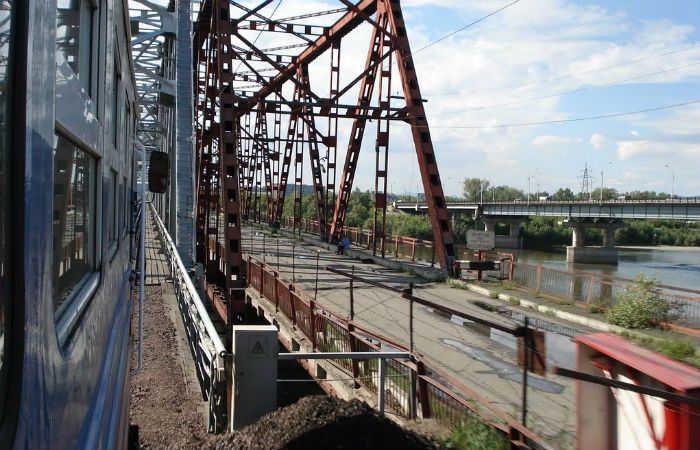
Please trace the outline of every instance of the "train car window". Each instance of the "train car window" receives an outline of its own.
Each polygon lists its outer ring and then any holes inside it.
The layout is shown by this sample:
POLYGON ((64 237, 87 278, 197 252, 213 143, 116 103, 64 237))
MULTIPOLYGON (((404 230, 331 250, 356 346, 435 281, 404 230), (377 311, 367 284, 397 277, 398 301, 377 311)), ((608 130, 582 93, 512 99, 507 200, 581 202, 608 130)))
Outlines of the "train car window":
POLYGON ((119 128, 118 132, 120 133, 120 145, 119 152, 122 152, 125 163, 127 160, 127 154, 128 142, 130 131, 129 129, 130 125, 130 121, 129 117, 130 115, 128 98, 125 90, 123 93, 123 97, 126 101, 122 103, 120 121, 119 128))
POLYGON ((115 149, 119 150, 118 145, 118 139, 119 129, 121 125, 119 122, 119 94, 121 87, 121 74, 118 51, 116 45, 114 49, 114 55, 115 55, 113 68, 111 110, 112 115, 111 119, 113 126, 110 131, 111 132, 112 144, 115 149))
POLYGON ((118 229, 119 225, 118 216, 118 175, 116 171, 112 170, 110 179, 111 183, 111 199, 109 207, 109 240, 108 247, 110 260, 113 258, 118 248, 118 229))
POLYGON ((64 56, 66 60, 78 77, 85 91, 92 97, 94 92, 92 76, 93 72, 92 68, 96 50, 93 45, 93 29, 96 22, 96 8, 91 0, 57 0, 57 48, 64 56))
POLYGON ((96 183, 97 161, 95 157, 77 146, 60 134, 56 134, 54 152, 53 232, 53 295, 57 318, 65 310, 72 294, 85 284, 95 269, 96 209, 96 183))
POLYGON ((1 88, 0 93, 0 441, 4 440, 4 430, 10 426, 6 424, 10 420, 4 420, 4 414, 8 389, 8 378, 10 371, 9 360, 11 344, 10 336, 12 308, 10 290, 10 244, 11 240, 10 227, 10 182, 9 178, 10 150, 10 126, 8 122, 11 118, 9 97, 11 90, 11 69, 8 65, 11 60, 10 48, 13 41, 12 15, 15 9, 14 1, 0 0, 0 84, 1 88))
POLYGON ((123 181, 120 188, 121 202, 123 206, 122 215, 122 229, 123 237, 127 236, 128 228, 128 224, 129 198, 127 186, 127 178, 123 176, 123 181))

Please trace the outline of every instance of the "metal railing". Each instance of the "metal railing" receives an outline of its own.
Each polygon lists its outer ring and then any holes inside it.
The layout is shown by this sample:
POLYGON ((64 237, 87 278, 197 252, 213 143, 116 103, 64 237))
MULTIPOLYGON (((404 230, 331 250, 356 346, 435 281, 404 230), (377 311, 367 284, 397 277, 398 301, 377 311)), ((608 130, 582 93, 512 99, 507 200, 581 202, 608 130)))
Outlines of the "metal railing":
MULTIPOLYGON (((505 270, 509 275, 509 281, 513 286, 532 291, 536 294, 567 300, 576 305, 586 307, 597 305, 606 308, 614 306, 620 302, 623 294, 636 288, 634 280, 612 276, 580 271, 564 271, 543 266, 511 261, 504 261, 505 270)), ((672 324, 697 330, 700 326, 700 290, 695 290, 664 285, 660 285, 654 290, 660 297, 675 306, 679 317, 672 324)))
MULTIPOLYGON (((483 251, 481 255, 463 245, 456 246, 458 260, 493 260, 502 262, 496 271, 484 271, 484 275, 503 280, 507 279, 512 284, 517 287, 530 290, 537 294, 567 300, 578 306, 588 307, 598 303, 609 307, 618 304, 622 294, 635 286, 634 280, 611 276, 579 271, 566 271, 530 264, 516 262, 513 254, 494 251, 483 251)), ((673 325, 696 330, 700 327, 700 290, 660 285, 656 291, 662 298, 675 306, 678 316, 673 325)), ((388 236, 386 240, 385 254, 428 262, 435 265, 435 253, 433 241, 400 236, 388 236)), ((371 231, 353 227, 343 227, 342 233, 348 237, 352 245, 367 249, 372 249, 373 236, 371 231)), ((318 221, 303 219, 295 226, 293 217, 285 217, 281 226, 298 229, 302 232, 319 235, 318 221)))
MULTIPOLYGON (((390 235, 385 238, 385 257, 400 257, 416 261, 428 262, 432 265, 439 264, 436 260, 436 249, 433 241, 398 235, 390 235)), ((344 226, 341 233, 348 238, 352 246, 368 250, 373 250, 374 235, 372 231, 356 227, 350 227, 344 226)), ((320 235, 320 228, 317 220, 302 219, 296 223, 293 217, 287 216, 282 219, 281 226, 298 230, 303 233, 320 235)), ((473 250, 468 249, 466 245, 456 245, 456 260, 479 260, 479 253, 473 250)), ((480 259, 501 261, 506 260, 514 260, 513 254, 495 251, 484 251, 480 259)), ((485 272, 487 275, 499 278, 505 278, 508 274, 502 270, 485 272)), ((330 226, 327 226, 326 235, 330 234, 330 226)), ((377 242, 377 249, 381 244, 377 242)))
POLYGON ((212 433, 224 432, 227 428, 226 385, 226 374, 224 358, 226 350, 192 281, 177 251, 176 247, 152 204, 151 211, 156 221, 166 255, 170 264, 170 270, 179 308, 187 336, 188 343, 196 366, 196 371, 202 391, 208 402, 208 431, 212 433))
MULTIPOLYGON (((447 426, 451 426, 467 416, 476 415, 487 424, 509 436, 514 448, 522 448, 514 436, 525 436, 529 444, 539 448, 553 448, 546 441, 446 373, 426 362, 420 355, 412 354, 410 362, 393 359, 386 360, 386 372, 391 381, 386 384, 385 401, 388 409, 398 416, 432 418, 447 426)), ((383 347, 403 352, 410 351, 406 347, 383 336, 364 328, 332 311, 316 301, 295 284, 284 279, 279 271, 249 255, 246 267, 248 284, 288 319, 294 327, 309 339, 314 350, 320 352, 381 352, 383 347)), ((381 381, 379 364, 376 359, 363 361, 341 358, 331 360, 333 364, 371 392, 378 394, 381 381)))

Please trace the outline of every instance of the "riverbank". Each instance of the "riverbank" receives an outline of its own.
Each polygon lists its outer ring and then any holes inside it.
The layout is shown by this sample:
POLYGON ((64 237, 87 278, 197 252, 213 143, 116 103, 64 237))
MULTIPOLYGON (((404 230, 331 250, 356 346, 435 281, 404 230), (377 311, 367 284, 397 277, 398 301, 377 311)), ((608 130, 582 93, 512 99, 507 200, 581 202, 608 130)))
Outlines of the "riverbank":
POLYGON ((630 246, 615 246, 620 250, 649 250, 672 251, 680 251, 697 252, 700 254, 700 246, 681 246, 659 245, 642 246, 640 245, 632 245, 630 246))
POLYGON ((657 328, 641 329, 628 329, 608 323, 603 313, 576 306, 567 302, 546 297, 524 290, 515 288, 507 283, 486 280, 479 282, 472 280, 450 280, 451 284, 488 296, 490 300, 499 301, 508 309, 519 310, 524 314, 543 313, 547 320, 555 322, 559 319, 560 324, 574 328, 581 326, 600 331, 616 334, 634 343, 695 367, 700 367, 700 342, 697 338, 699 331, 686 329, 683 333, 677 330, 657 328), (694 353, 681 354, 676 353, 678 348, 685 348, 688 343, 694 349, 694 353))

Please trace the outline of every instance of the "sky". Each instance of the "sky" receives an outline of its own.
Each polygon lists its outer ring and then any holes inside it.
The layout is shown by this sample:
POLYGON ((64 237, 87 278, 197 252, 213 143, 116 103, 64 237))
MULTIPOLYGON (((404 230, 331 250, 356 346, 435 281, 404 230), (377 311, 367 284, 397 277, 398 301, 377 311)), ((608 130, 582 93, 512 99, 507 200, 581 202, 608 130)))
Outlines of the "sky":
MULTIPOLYGON (((626 1, 604 2, 545 0, 522 0, 504 10, 414 55, 437 153, 446 194, 459 194, 464 176, 485 178, 495 185, 507 184, 527 191, 528 177, 532 193, 538 188, 552 192, 562 185, 580 192, 584 167, 588 167, 596 187, 602 183, 619 191, 646 190, 673 192, 679 195, 700 196, 700 103, 659 110, 607 118, 535 125, 482 128, 460 128, 544 122, 635 112, 700 100, 700 48, 698 24, 700 1, 626 1)), ((510 1, 431 1, 411 0, 403 2, 411 45, 415 50, 504 6, 510 1)))
MULTIPOLYGON (((402 6, 445 195, 460 195, 465 177, 480 177, 495 185, 509 185, 533 193, 567 187, 580 193, 584 168, 588 169, 594 187, 614 188, 619 191, 650 190, 685 196, 700 196, 700 34, 699 30, 700 2, 673 0, 665 2, 642 0, 595 1, 521 0, 471 26, 449 35, 509 4, 514 0, 403 0, 402 6)), ((397 194, 423 192, 409 125, 392 121, 388 170, 388 192, 397 194)), ((363 24, 342 41, 341 85, 357 76, 364 64, 371 29, 363 24)), ((264 12, 277 18, 340 7, 339 1, 307 0, 275 0, 264 12)), ((374 189, 375 124, 368 124, 354 183, 362 189, 374 189)), ((327 56, 322 56, 309 67, 312 88, 322 90, 328 85, 327 56)), ((343 160, 349 132, 349 122, 340 122, 339 162, 343 160)), ((395 64, 392 92, 402 94, 395 64)), ((355 103, 357 88, 349 92, 343 103, 355 103)), ((265 34, 257 43, 265 48, 265 34)), ((286 94, 291 97, 291 82, 286 94)))

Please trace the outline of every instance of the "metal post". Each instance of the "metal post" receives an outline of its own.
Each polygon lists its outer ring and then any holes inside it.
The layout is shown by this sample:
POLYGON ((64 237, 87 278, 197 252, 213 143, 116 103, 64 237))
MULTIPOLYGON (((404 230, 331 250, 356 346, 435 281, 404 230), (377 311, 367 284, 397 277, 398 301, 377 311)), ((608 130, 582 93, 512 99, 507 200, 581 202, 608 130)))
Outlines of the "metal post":
POLYGON ((266 239, 264 231, 263 234, 263 246, 262 251, 263 255, 263 263, 265 263, 266 244, 266 239))
POLYGON ((277 252, 277 269, 279 272, 280 268, 280 264, 279 247, 279 238, 276 238, 277 252))
POLYGON ((379 374, 378 399, 378 405, 379 413, 383 415, 384 413, 384 397, 385 384, 386 364, 386 360, 383 358, 379 358, 379 374))
POLYGON ((352 275, 350 279, 350 321, 354 321, 354 290, 353 286, 354 276, 354 264, 352 267, 351 273, 352 275))
POLYGON ((314 296, 314 300, 318 299, 317 298, 318 283, 319 269, 319 262, 320 252, 321 251, 317 252, 316 265, 316 274, 314 296))
MULTIPOLYGON (((482 271, 480 268, 477 272, 477 277, 478 281, 482 281, 482 271)), ((482 261, 483 259, 483 252, 484 251, 480 250, 478 252, 478 257, 479 261, 482 261)))
MULTIPOLYGON (((413 335, 413 311, 414 303, 412 297, 409 298, 409 353, 413 353, 414 348, 413 335)), ((410 282, 408 287, 402 291, 410 296, 413 296, 413 291, 414 285, 410 282)))
POLYGON ((411 419, 415 419, 417 414, 416 413, 416 375, 413 370, 409 369, 409 383, 410 387, 409 396, 409 413, 411 419))
POLYGON ((294 282, 295 276, 295 243, 293 243, 292 254, 292 278, 294 282))
POLYGON ((524 345, 524 365, 523 370, 522 393, 521 415, 522 419, 522 425, 526 427, 527 401, 527 385, 528 375, 527 375, 530 364, 529 356, 530 344, 530 338, 531 336, 529 328, 529 320, 527 316, 525 316, 524 321, 525 330, 524 345))

